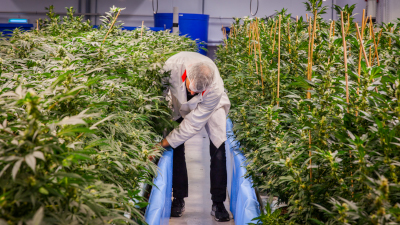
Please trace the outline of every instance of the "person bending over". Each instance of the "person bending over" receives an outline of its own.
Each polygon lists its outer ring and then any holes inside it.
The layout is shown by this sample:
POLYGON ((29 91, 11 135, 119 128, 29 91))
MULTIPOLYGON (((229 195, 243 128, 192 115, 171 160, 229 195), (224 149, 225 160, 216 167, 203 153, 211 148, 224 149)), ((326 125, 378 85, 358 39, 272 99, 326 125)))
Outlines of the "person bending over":
POLYGON ((210 139, 210 149, 211 163, 210 180, 211 185, 210 190, 213 202, 211 213, 217 221, 230 221, 229 215, 223 203, 226 199, 227 178, 225 149, 226 133, 226 117, 230 108, 230 101, 224 90, 223 81, 215 64, 211 59, 198 53, 190 52, 180 52, 167 60, 164 67, 164 71, 171 71, 171 75, 169 79, 170 87, 169 91, 173 110, 173 119, 179 123, 179 127, 170 132, 168 136, 159 143, 164 148, 170 146, 174 149, 173 164, 173 199, 171 211, 171 216, 176 217, 180 217, 185 209, 184 197, 188 197, 188 180, 187 169, 185 159, 185 150, 184 143, 198 133, 199 133, 204 126, 210 139))

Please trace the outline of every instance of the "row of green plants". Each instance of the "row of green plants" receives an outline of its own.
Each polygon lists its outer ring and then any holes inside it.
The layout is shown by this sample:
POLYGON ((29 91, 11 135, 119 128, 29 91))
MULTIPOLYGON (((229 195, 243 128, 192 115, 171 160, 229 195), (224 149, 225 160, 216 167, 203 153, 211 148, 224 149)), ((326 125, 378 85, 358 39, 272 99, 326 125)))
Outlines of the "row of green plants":
POLYGON ((67 8, 68 15, 62 19, 50 6, 47 19, 39 21, 39 29, 24 33, 15 28, 12 38, 0 37, 0 224, 29 224, 145 224, 141 209, 148 204, 140 194, 142 183, 152 184, 152 178, 158 168, 149 159, 160 155, 153 144, 160 140, 163 128, 171 126, 170 111, 163 97, 167 74, 162 71, 162 65, 170 56, 180 51, 196 51, 195 42, 186 37, 172 35, 168 31, 154 32, 144 29, 121 31, 122 22, 116 20, 121 9, 113 7, 102 19, 103 23, 97 30, 92 28, 89 21, 84 21, 82 16, 74 17, 74 8, 67 8))
POLYGON ((400 27, 397 23, 371 24, 369 18, 364 20, 364 25, 356 26, 353 16, 355 6, 335 7, 339 20, 334 22, 322 20, 321 15, 327 10, 322 5, 322 0, 309 0, 305 4, 310 16, 294 19, 283 10, 272 18, 238 18, 232 26, 229 37, 217 51, 217 64, 225 83, 232 105, 229 117, 233 120, 235 134, 248 160, 247 170, 255 185, 269 195, 279 197, 279 201, 288 204, 287 213, 283 215, 269 211, 258 218, 258 224, 400 224, 400 129, 399 125, 400 109, 400 27), (356 31, 362 35, 362 43, 356 31))

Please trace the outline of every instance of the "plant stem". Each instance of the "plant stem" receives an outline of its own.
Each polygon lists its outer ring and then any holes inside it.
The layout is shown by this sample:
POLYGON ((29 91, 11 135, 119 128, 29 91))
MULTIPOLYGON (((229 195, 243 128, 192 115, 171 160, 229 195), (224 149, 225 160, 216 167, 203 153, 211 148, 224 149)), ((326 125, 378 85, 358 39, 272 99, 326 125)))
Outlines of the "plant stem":
MULTIPOLYGON (((370 16, 370 22, 369 29, 370 27, 369 32, 369 40, 373 39, 372 38, 372 32, 373 32, 371 24, 372 24, 372 16, 370 16)), ((372 67, 372 46, 370 46, 369 49, 369 63, 372 67)))
POLYGON ((288 35, 289 47, 289 53, 291 53, 291 47, 290 40, 291 42, 290 33, 290 20, 288 20, 288 26, 287 24, 288 28, 287 27, 288 31, 288 35))
MULTIPOLYGON (((361 68, 361 61, 362 59, 361 44, 359 50, 359 54, 358 71, 358 84, 360 85, 361 68)), ((360 41, 361 43, 363 39, 364 27, 364 21, 365 13, 365 9, 363 10, 362 21, 362 32, 360 37, 360 41)), ((357 90, 357 94, 359 94, 359 87, 357 90)))
MULTIPOLYGON (((278 22, 277 20, 275 24, 274 35, 273 42, 272 51, 272 55, 274 52, 275 42, 276 30, 278 22)), ((272 59, 271 62, 272 64, 272 59)))
POLYGON ((14 136, 15 138, 17 135, 13 133, 3 129, 2 131, 3 131, 14 136))
MULTIPOLYGON (((349 96, 348 79, 348 75, 347 58, 347 53, 346 38, 344 29, 343 12, 342 10, 341 12, 341 19, 342 35, 342 39, 344 51, 344 58, 345 72, 346 90, 346 97, 347 109, 347 113, 349 113, 349 106, 350 108, 349 100, 349 96)), ((349 155, 351 159, 352 155, 351 157, 351 152, 349 149, 349 155)), ((353 180, 351 180, 352 186, 353 188, 353 180)), ((352 173, 351 171, 351 175, 352 177, 352 173)), ((353 192, 352 195, 353 197, 353 192)))
POLYGON ((106 34, 106 35, 102 43, 103 45, 109 33, 113 27, 121 11, 121 8, 118 12, 118 13, 111 26, 106 34))
MULTIPOLYGON (((310 72, 311 58, 311 37, 312 39, 311 32, 311 20, 308 21, 309 25, 308 28, 309 38, 308 55, 308 60, 307 75, 307 79, 310 80, 309 76, 310 72)), ((306 93, 307 99, 309 99, 310 98, 309 93, 309 92, 306 93)))
POLYGON ((366 54, 364 46, 362 41, 362 37, 361 37, 358 24, 356 22, 357 34, 358 36, 361 41, 360 42, 361 49, 364 56, 365 62, 366 60, 367 67, 371 67, 370 66, 367 55, 366 54))
POLYGON ((375 36, 373 29, 373 25, 372 23, 370 24, 372 31, 372 35, 374 43, 375 51, 375 53, 377 61, 377 65, 380 66, 379 56, 378 51, 378 45, 376 41, 375 36))
POLYGON ((348 74, 347 59, 347 55, 346 38, 344 29, 343 12, 342 10, 341 14, 341 18, 342 32, 342 36, 344 52, 344 60, 345 72, 346 90, 346 101, 348 108, 347 106, 347 111, 349 114, 349 97, 348 80, 348 74))
POLYGON ((256 22, 254 22, 252 26, 253 41, 254 53, 256 69, 256 73, 258 74, 257 56, 257 52, 256 41, 257 37, 256 30, 256 22))
POLYGON ((280 52, 281 43, 280 38, 281 40, 281 15, 279 15, 279 24, 278 41, 278 73, 277 90, 277 104, 279 107, 279 95, 280 79, 280 54, 281 50, 280 52))
MULTIPOLYGON (((372 67, 371 66, 369 63, 365 50, 364 46, 362 41, 361 40, 361 45, 363 54, 368 68, 372 67)), ((358 25, 356 22, 357 34, 359 36, 360 36, 359 29, 358 30, 358 25)), ((377 87, 375 87, 375 91, 378 93, 377 87)), ((371 80, 374 81, 374 79, 371 80)))
MULTIPOLYGON (((263 75, 262 64, 261 46, 260 38, 260 34, 258 25, 258 21, 257 24, 257 33, 258 49, 259 53, 260 67, 261 82, 262 84, 263 95, 265 94, 264 91, 263 75)), ((265 32, 265 27, 264 30, 265 32)))
MULTIPOLYGON (((332 33, 332 29, 334 25, 334 21, 332 21, 330 25, 329 34, 329 50, 331 47, 331 43, 332 33)), ((328 65, 330 62, 331 56, 330 58, 329 56, 328 61, 328 65)))

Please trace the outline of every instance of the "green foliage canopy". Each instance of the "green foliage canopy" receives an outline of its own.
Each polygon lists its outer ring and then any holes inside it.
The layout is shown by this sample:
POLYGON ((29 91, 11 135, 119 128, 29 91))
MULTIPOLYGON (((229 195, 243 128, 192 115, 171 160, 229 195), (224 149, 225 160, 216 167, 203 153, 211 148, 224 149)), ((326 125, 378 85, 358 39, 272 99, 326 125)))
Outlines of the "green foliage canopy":
POLYGON ((195 42, 186 37, 182 37, 165 32, 152 32, 145 29, 142 36, 140 31, 121 31, 119 22, 112 28, 104 44, 101 44, 119 9, 114 7, 103 19, 103 25, 98 29, 94 29, 80 17, 73 17, 73 8, 67 8, 68 14, 62 21, 53 11, 53 7, 49 7, 48 19, 40 20, 40 31, 20 32, 17 28, 10 39, 0 38, 0 224, 131 224, 144 223, 141 210, 147 203, 139 194, 142 183, 150 184, 157 169, 155 164, 149 160, 149 156, 159 156, 152 144, 159 140, 163 127, 171 126, 170 112, 163 97, 165 78, 169 75, 161 70, 163 62, 176 52, 196 50, 195 42))

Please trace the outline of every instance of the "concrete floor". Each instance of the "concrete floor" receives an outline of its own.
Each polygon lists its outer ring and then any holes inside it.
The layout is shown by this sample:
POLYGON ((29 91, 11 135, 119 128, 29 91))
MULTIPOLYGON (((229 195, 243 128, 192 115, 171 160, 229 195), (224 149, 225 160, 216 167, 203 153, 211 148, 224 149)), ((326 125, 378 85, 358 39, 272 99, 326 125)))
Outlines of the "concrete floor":
POLYGON ((177 218, 173 217, 170 220, 170 225, 212 225, 217 224, 230 225, 234 225, 232 214, 229 211, 229 197, 225 202, 225 206, 231 216, 231 221, 227 222, 216 222, 213 216, 210 215, 212 203, 210 191, 210 166, 209 143, 209 138, 204 128, 200 133, 195 136, 185 143, 186 159, 189 182, 189 197, 185 199, 185 211, 182 217, 177 218))

